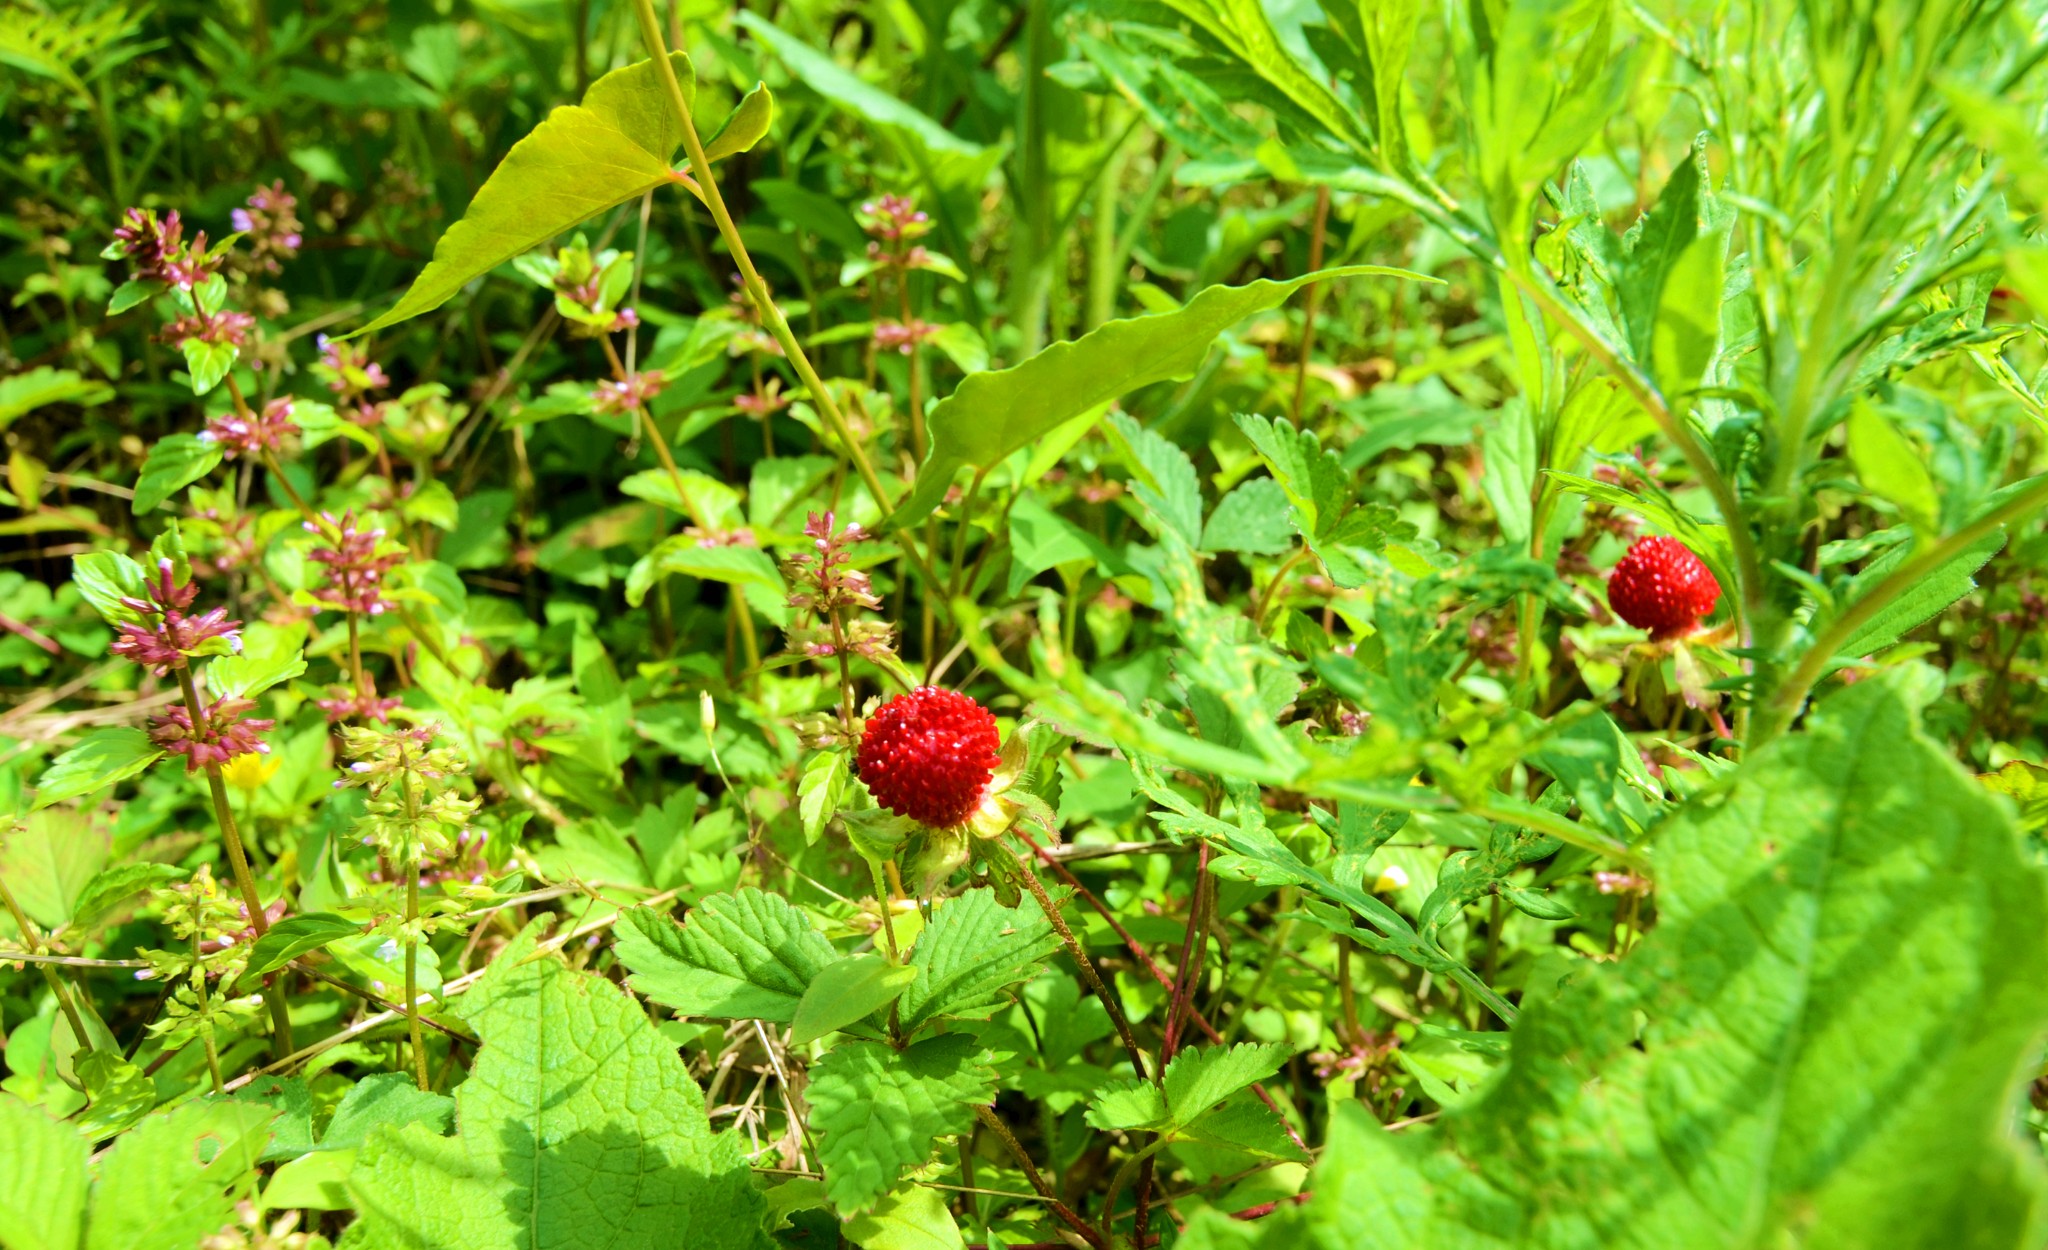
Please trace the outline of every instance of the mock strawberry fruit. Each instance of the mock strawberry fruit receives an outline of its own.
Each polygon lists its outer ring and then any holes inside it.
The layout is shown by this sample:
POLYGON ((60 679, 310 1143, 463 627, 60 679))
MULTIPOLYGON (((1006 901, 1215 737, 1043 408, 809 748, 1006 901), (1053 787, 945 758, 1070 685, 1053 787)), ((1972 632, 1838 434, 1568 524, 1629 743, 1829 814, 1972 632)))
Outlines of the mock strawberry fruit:
POLYGON ((1668 536, 1653 536, 1638 540, 1615 566, 1608 581, 1608 600, 1615 613, 1629 625, 1651 631, 1653 639, 1668 639, 1688 635, 1697 629, 1701 618, 1712 612, 1720 595, 1720 586, 1707 566, 1687 546, 1668 536))
POLYGON ((857 754, 858 774, 882 808, 928 826, 942 828, 961 825, 983 802, 999 760, 1000 740, 993 715, 968 695, 928 686, 917 688, 884 704, 867 720, 857 754))

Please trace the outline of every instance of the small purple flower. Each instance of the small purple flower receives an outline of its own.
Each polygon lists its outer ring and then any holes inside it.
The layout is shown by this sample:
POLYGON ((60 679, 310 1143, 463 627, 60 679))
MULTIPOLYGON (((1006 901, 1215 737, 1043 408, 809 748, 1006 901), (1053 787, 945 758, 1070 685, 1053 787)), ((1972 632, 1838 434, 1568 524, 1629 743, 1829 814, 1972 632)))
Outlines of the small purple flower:
MULTIPOLYGON (((388 724, 390 712, 401 705, 402 699, 395 697, 379 697, 376 693, 373 678, 365 672, 366 693, 359 695, 350 687, 333 687, 329 698, 316 700, 316 704, 326 713, 329 724, 338 723, 352 718, 388 724)), ((361 769, 368 766, 358 764, 350 767, 361 769)))
POLYGON ((617 415, 642 409, 666 387, 666 378, 661 370, 644 370, 631 374, 623 380, 605 380, 598 383, 593 393, 593 402, 596 412, 606 415, 617 415))
POLYGON ((147 599, 122 596, 120 604, 154 621, 145 625, 126 621, 117 625, 119 635, 111 645, 110 651, 155 669, 159 677, 187 665, 188 659, 211 639, 226 639, 233 650, 240 651, 239 620, 228 619, 225 608, 217 607, 195 616, 186 613, 199 592, 196 583, 175 586, 171 559, 160 560, 158 580, 146 586, 147 599))
POLYGON ((199 437, 220 447, 226 459, 233 460, 239 456, 279 452, 286 436, 301 433, 300 428, 291 419, 295 403, 288 396, 270 401, 260 412, 247 415, 232 410, 214 418, 199 437))
POLYGON ((816 554, 799 553, 788 560, 792 579, 799 589, 788 598, 790 606, 829 614, 845 609, 879 607, 880 601, 873 593, 871 581, 865 572, 848 567, 852 545, 869 540, 870 534, 856 521, 835 532, 835 514, 830 511, 823 514, 808 513, 804 534, 811 539, 816 554))
MULTIPOLYGON (((310 559, 327 567, 326 582, 311 593, 322 603, 337 610, 373 616, 383 613, 389 605, 381 596, 381 580, 384 573, 402 561, 404 553, 380 551, 386 532, 382 529, 361 529, 352 510, 337 521, 330 513, 322 516, 335 535, 332 546, 316 547, 307 554, 310 559)), ((318 533, 320 528, 307 521, 306 528, 318 533)))
POLYGON ((163 341, 179 344, 189 339, 239 348, 245 345, 249 331, 253 329, 256 320, 251 314, 230 310, 214 313, 199 313, 178 318, 166 325, 159 337, 163 341))
POLYGON ((279 180, 267 187, 260 187, 246 200, 246 207, 233 210, 231 220, 235 229, 248 236, 251 260, 257 268, 274 276, 282 271, 281 261, 294 258, 303 242, 302 226, 295 214, 296 199, 285 191, 283 181, 279 180))
POLYGON ((368 392, 389 387, 390 379, 380 364, 370 359, 366 349, 357 344, 331 339, 322 333, 317 339, 321 362, 312 370, 325 381, 328 387, 345 401, 355 400, 368 392))
POLYGON ((267 753, 270 747, 257 736, 274 728, 274 719, 244 717, 256 704, 250 699, 223 696, 204 710, 202 727, 196 727, 187 707, 173 705, 153 719, 148 733, 152 742, 167 753, 185 757, 188 774, 224 764, 233 759, 250 753, 267 753))
POLYGON ((878 350, 895 350, 904 355, 909 355, 939 328, 922 320, 914 319, 908 322, 889 320, 878 321, 875 325, 873 335, 875 345, 878 350))

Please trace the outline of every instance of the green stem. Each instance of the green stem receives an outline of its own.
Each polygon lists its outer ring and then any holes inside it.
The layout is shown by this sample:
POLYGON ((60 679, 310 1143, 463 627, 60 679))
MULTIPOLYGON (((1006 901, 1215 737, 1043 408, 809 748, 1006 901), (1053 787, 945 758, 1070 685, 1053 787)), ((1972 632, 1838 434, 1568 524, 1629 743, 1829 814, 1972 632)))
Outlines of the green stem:
POLYGON ((406 898, 405 998, 404 1005, 418 1088, 425 1093, 431 1088, 419 1018, 417 972, 417 925, 419 910, 419 861, 417 833, 420 819, 417 797, 413 785, 411 766, 405 747, 400 745, 400 769, 405 804, 407 837, 406 856, 407 893, 406 898))

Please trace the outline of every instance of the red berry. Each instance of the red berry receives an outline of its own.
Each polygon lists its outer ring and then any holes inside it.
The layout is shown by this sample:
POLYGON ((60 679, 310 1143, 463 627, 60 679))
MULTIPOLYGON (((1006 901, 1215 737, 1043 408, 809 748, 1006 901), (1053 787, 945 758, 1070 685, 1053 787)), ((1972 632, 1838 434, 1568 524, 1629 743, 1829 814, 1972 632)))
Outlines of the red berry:
POLYGON ((1713 611, 1720 594, 1720 586, 1707 566, 1681 542, 1668 536, 1653 536, 1637 541, 1613 569, 1608 584, 1608 600, 1615 613, 1630 626, 1649 630, 1654 639, 1669 639, 1696 631, 1700 619, 1713 611))
POLYGON ((919 687, 882 705, 866 722, 857 756, 858 775, 882 807, 931 827, 948 827, 961 824, 980 806, 999 760, 1000 741, 994 717, 970 696, 933 687, 919 687))

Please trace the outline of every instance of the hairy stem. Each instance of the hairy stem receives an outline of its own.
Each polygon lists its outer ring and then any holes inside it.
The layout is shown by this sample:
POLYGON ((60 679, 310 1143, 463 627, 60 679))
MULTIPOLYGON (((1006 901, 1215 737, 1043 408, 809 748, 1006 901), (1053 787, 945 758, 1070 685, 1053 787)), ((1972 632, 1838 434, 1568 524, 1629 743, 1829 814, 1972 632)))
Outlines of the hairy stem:
POLYGON ((991 1107, 976 1105, 975 1111, 982 1124, 1002 1140, 1022 1169, 1028 1181, 1058 1217, 1097 1250, 1110 1250, 1111 1242, 1057 1197, 1021 1143, 991 1107))
POLYGON ((1120 999, 1110 991, 1027 860, 1020 856, 1017 861, 1028 889, 1060 937, 1084 982, 1103 1005, 1111 1019, 1138 1076, 1158 1082, 1158 1074, 1148 1072, 1143 1052, 1121 1006, 1120 999))

